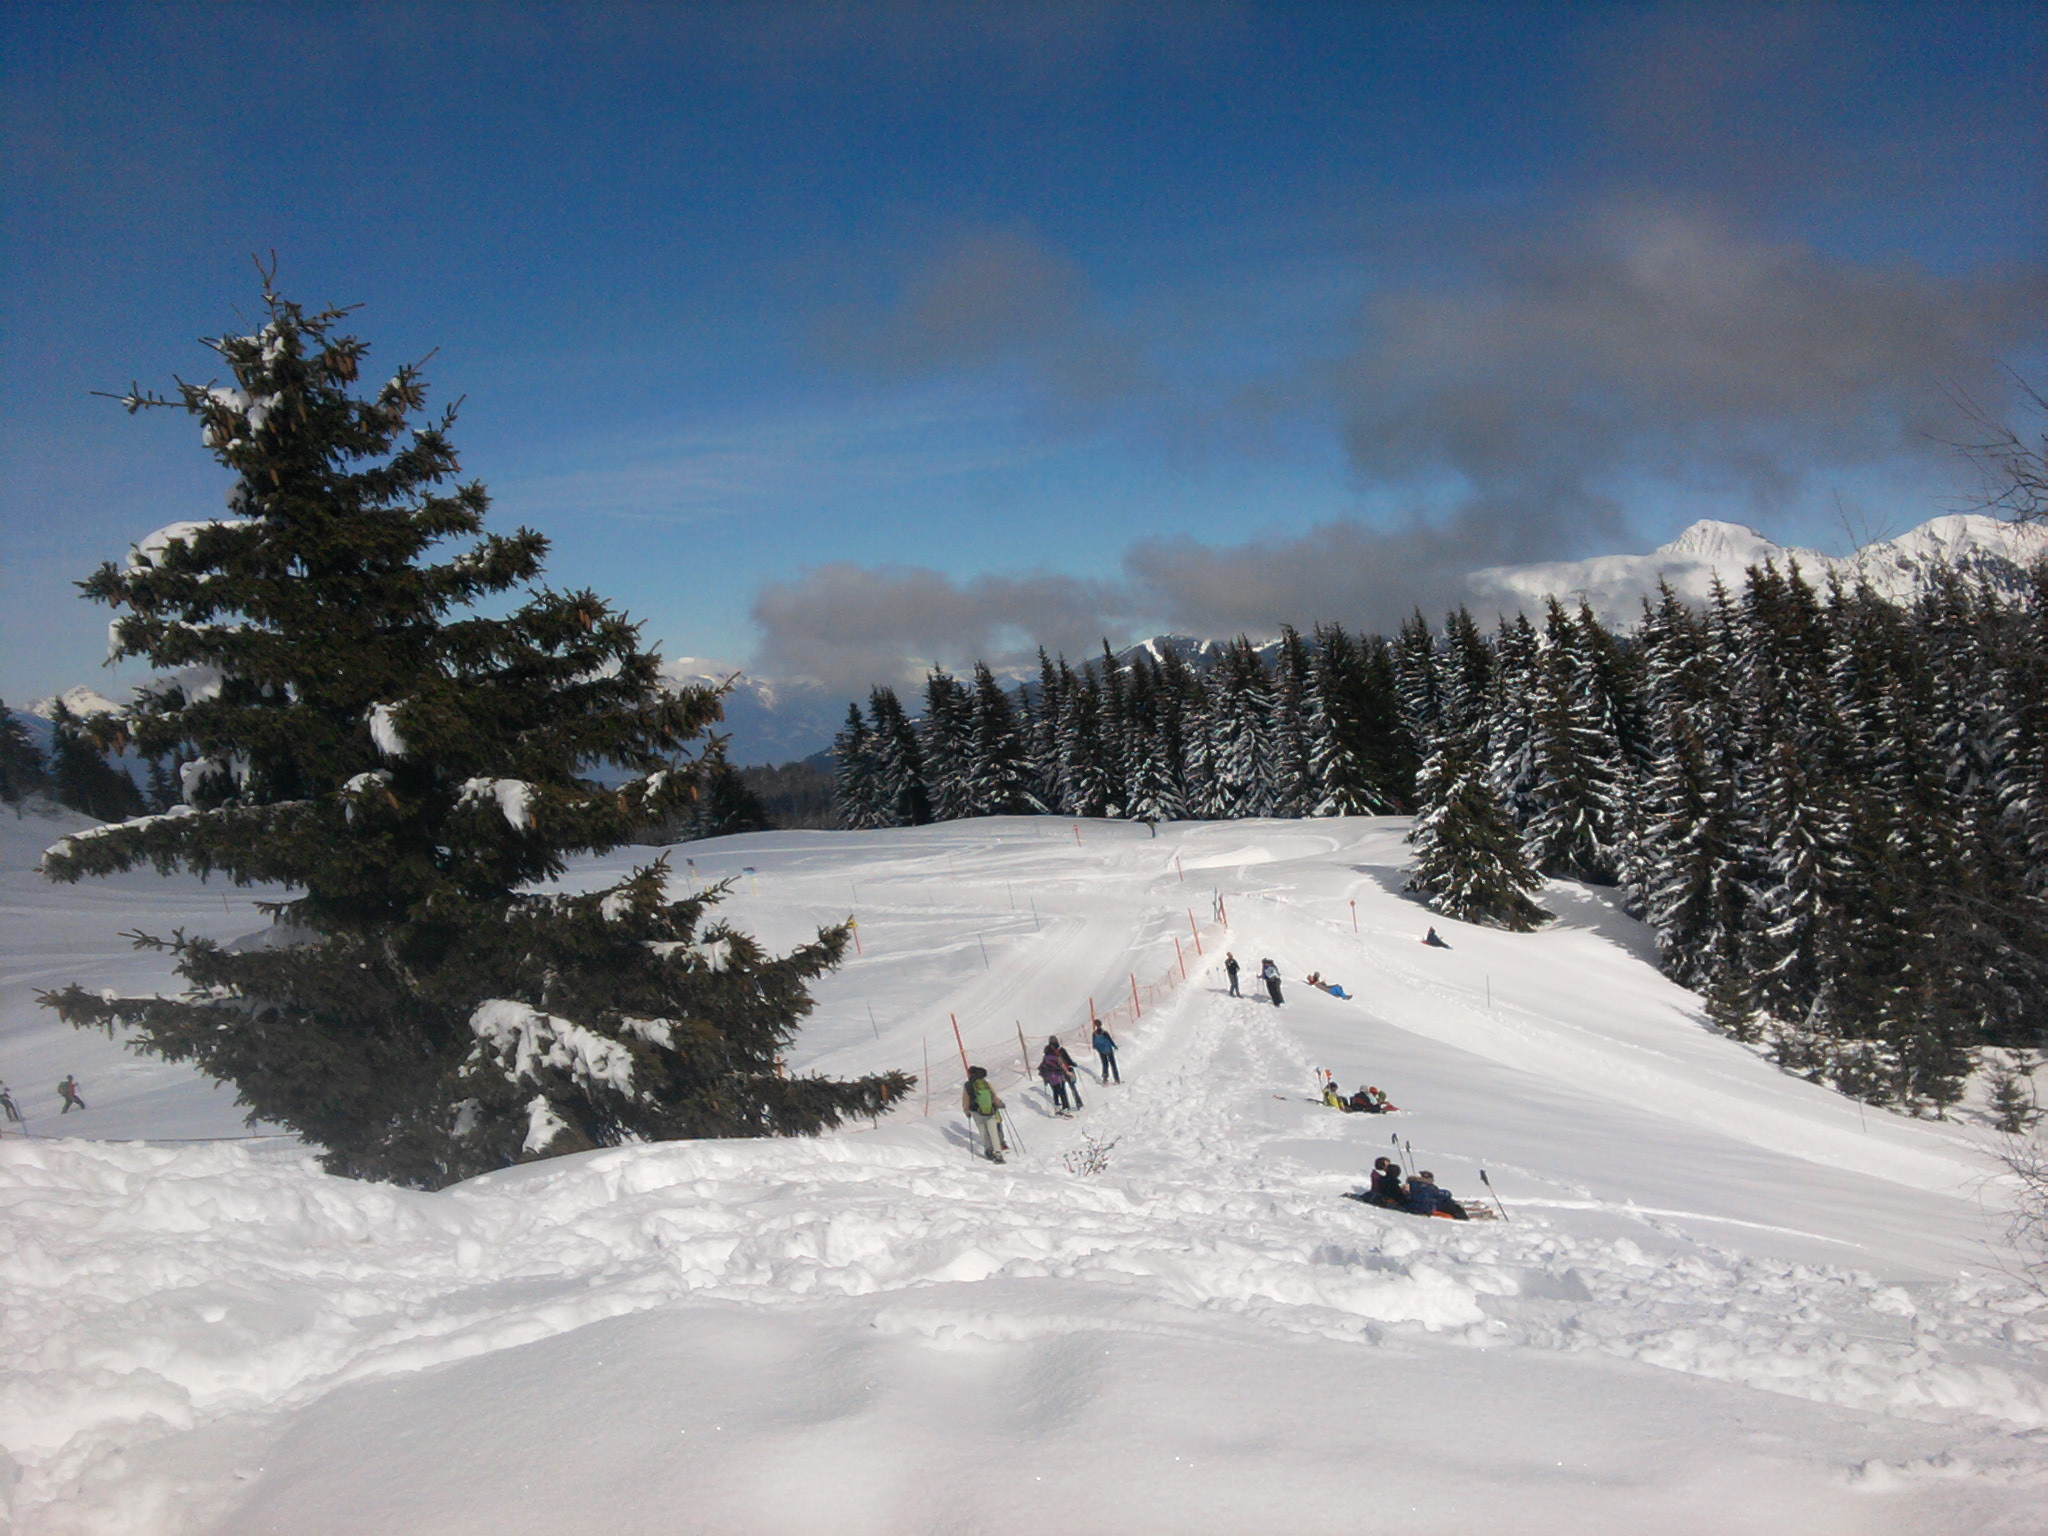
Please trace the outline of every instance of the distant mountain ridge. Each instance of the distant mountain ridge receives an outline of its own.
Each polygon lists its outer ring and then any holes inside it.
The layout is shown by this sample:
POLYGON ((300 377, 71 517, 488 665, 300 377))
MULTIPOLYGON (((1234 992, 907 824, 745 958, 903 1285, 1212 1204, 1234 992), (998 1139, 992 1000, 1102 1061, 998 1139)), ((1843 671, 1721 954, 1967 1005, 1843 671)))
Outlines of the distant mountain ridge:
MULTIPOLYGON (((1706 602, 1716 575, 1731 590, 1739 590, 1744 570, 1769 559, 1782 568, 1794 562, 1815 586, 1838 574, 1848 583, 1861 579, 1894 600, 1911 600, 1935 566, 1945 563, 2008 592, 2020 590, 2032 562, 2048 557, 2048 527, 2016 525, 1976 513, 1940 517, 1844 558, 1777 544, 1750 526, 1703 519, 1648 554, 1598 556, 1582 560, 1484 568, 1467 577, 1475 609, 1539 610, 1550 595, 1574 605, 1583 598, 1608 625, 1632 626, 1661 579, 1689 603, 1706 602)), ((729 737, 728 758, 736 765, 776 764, 815 758, 827 752, 845 717, 849 695, 807 679, 765 678, 696 658, 677 658, 668 673, 682 683, 722 684, 739 671, 725 700, 725 721, 715 730, 729 737)), ((1141 652, 1158 661, 1171 652, 1196 670, 1205 670, 1222 650, 1223 642, 1184 634, 1160 634, 1114 653, 1126 665, 1141 652)), ((81 685, 58 697, 81 717, 121 707, 81 685)), ((1036 664, 996 670, 1004 682, 1036 684, 1036 664)), ((28 713, 47 721, 57 700, 46 699, 29 706, 28 713)), ((1267 657, 1276 641, 1257 647, 1267 657)))
POLYGON ((1863 581, 1892 600, 1907 601, 1919 593, 1932 569, 1947 563, 1971 579, 1984 578, 2003 591, 2018 592, 2026 583, 2028 566, 2048 555, 2048 527, 2015 525, 1982 514, 1955 514, 1936 518, 1892 540, 1870 544, 1848 557, 1832 557, 1813 550, 1782 546, 1746 525, 1710 520, 1695 522, 1672 541, 1644 555, 1609 555, 1574 561, 1485 568, 1467 578, 1477 603, 1509 609, 1539 607, 1552 595, 1572 604, 1584 599, 1608 625, 1629 625, 1640 617, 1642 600, 1655 594, 1660 579, 1688 602, 1705 602, 1717 576, 1730 590, 1738 589, 1746 568, 1770 561, 1782 569, 1795 562, 1808 581, 1819 587, 1838 574, 1845 583, 1863 581))

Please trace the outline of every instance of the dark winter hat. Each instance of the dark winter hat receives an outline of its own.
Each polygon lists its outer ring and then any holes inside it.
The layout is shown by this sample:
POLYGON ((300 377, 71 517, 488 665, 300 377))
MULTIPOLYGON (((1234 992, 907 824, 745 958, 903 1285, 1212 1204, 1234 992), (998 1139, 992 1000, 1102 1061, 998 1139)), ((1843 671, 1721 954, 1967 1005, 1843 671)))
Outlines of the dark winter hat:
POLYGON ((1389 1165, 1389 1161, 1384 1155, 1375 1159, 1373 1166, 1376 1169, 1385 1170, 1389 1165))
POLYGON ((1418 1173, 1417 1178, 1426 1182, 1434 1182, 1434 1177, 1432 1171, 1424 1170, 1418 1173))
POLYGON ((1052 1049, 1058 1047, 1060 1043, 1057 1035, 1048 1036, 1047 1049, 1052 1049))
POLYGON ((980 1066, 970 1066, 968 1069, 968 1076, 970 1080, 985 1078, 987 1075, 986 1069, 980 1066))

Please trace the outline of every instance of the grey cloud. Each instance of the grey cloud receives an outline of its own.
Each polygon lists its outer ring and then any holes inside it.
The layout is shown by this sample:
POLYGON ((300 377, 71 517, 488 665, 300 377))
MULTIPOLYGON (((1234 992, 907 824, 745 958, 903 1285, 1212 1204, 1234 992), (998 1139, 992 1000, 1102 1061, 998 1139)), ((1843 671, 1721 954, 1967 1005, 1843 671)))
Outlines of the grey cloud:
POLYGON ((934 661, 958 669, 978 658, 1000 665, 1022 661, 1040 644, 1076 657, 1088 654, 1105 634, 1121 640, 1131 627, 1123 596, 1116 586, 1052 573, 979 576, 963 582, 931 569, 902 567, 872 569, 842 563, 810 568, 789 581, 767 584, 754 602, 753 617, 763 636, 755 662, 766 676, 804 676, 857 695, 873 684, 911 682, 934 661))
POLYGON ((1618 202, 1550 232, 1502 231, 1474 252, 1464 281, 1387 290, 1370 303, 1359 347, 1305 387, 1336 399, 1346 445, 1362 478, 1381 482, 1453 473, 1475 490, 1475 505, 1573 527, 1596 510, 1619 473, 1670 478, 1738 493, 1762 510, 1784 501, 1815 473, 1924 450, 1949 416, 1943 388, 1994 389, 1996 358, 2038 336, 2046 285, 2038 269, 1944 278, 1904 262, 1877 268, 1830 260, 1802 245, 1764 240, 1696 210, 1618 202))

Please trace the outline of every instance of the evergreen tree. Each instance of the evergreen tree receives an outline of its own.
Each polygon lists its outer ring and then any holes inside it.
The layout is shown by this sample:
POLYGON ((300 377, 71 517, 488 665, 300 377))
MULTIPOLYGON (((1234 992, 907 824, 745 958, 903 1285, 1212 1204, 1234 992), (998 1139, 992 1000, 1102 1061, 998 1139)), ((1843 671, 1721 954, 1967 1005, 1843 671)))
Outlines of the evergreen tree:
POLYGON ((881 812, 873 739, 857 704, 849 704, 846 724, 835 736, 833 749, 835 806, 841 824, 851 830, 865 830, 889 824, 881 812))
POLYGON ((409 366, 367 396, 353 391, 367 348, 340 331, 344 311, 306 312, 266 287, 262 329, 211 343, 231 374, 230 384, 182 384, 172 399, 131 394, 128 408, 178 407, 202 419, 206 446, 235 479, 228 520, 173 525, 80 585, 116 610, 115 650, 166 670, 205 668, 216 684, 190 689, 174 679, 143 690, 125 721, 144 755, 186 757, 179 811, 61 841, 44 856, 45 873, 65 882, 151 864, 292 889, 273 909, 291 943, 242 954, 182 934, 141 941, 171 951, 190 989, 183 997, 111 998, 73 986, 43 998, 73 1024, 131 1028, 140 1047, 234 1083, 252 1117, 283 1124, 323 1146, 330 1171, 436 1186, 525 1159, 637 1139, 808 1132, 886 1108, 910 1087, 901 1073, 847 1083, 781 1076, 777 1059, 811 1005, 806 984, 840 958, 847 934, 836 927, 779 959, 714 917, 715 892, 670 902, 659 863, 591 895, 532 894, 573 855, 614 849, 688 812, 701 775, 678 754, 719 712, 712 690, 667 691, 636 627, 589 592, 557 593, 538 585, 546 543, 534 532, 482 536, 485 491, 456 477, 451 411, 421 425, 426 386, 409 366), (583 776, 604 763, 641 775, 617 787, 583 776), (450 538, 470 541, 453 559, 428 558, 450 538))
POLYGON ((18 806, 27 795, 45 788, 48 783, 48 770, 43 755, 20 720, 0 702, 0 803, 18 806))
POLYGON ((1409 887, 1424 893, 1431 909, 1462 920, 1518 931, 1533 930, 1550 916, 1529 897, 1543 882, 1526 860, 1520 837, 1499 803, 1488 772, 1487 703, 1492 671, 1490 652, 1470 615, 1461 608, 1447 622, 1448 653, 1439 697, 1440 711, 1430 750, 1417 777, 1418 807, 1410 839, 1417 849, 1409 887))
POLYGON ((1296 817, 1312 814, 1319 800, 1312 760, 1311 658, 1306 644, 1292 625, 1284 625, 1275 651, 1271 690, 1272 702, 1273 781, 1272 816, 1296 817))
POLYGON ((118 822, 144 813, 147 805, 131 774, 107 760, 111 744, 95 733, 105 727, 105 716, 89 722, 78 719, 60 700, 53 711, 52 759, 49 777, 52 795, 63 806, 104 822, 118 822))
POLYGON ((974 671, 973 710, 969 797, 975 815, 1015 815, 1042 812, 1045 808, 1033 793, 1033 777, 1024 734, 1009 701, 986 665, 977 661, 974 671))
POLYGON ((1210 736, 1212 756, 1211 816, 1228 819, 1275 815, 1279 769, 1274 745, 1272 692, 1265 669, 1248 637, 1241 636, 1221 655, 1211 686, 1210 736))
POLYGON ((974 705, 965 688, 936 664, 927 676, 924 715, 919 724, 919 745, 934 821, 957 820, 980 813, 972 794, 974 730, 974 705))
POLYGON ((877 826, 913 826, 931 823, 933 816, 922 750, 915 725, 910 721, 892 687, 882 686, 871 690, 869 707, 870 743, 874 764, 874 789, 877 826))
POLYGON ((1591 660, 1589 641, 1552 598, 1544 634, 1536 648, 1529 674, 1531 700, 1529 754, 1534 779, 1525 788, 1528 809, 1523 835, 1533 864, 1546 874, 1604 884, 1614 884, 1620 875, 1628 794, 1621 748, 1591 660))

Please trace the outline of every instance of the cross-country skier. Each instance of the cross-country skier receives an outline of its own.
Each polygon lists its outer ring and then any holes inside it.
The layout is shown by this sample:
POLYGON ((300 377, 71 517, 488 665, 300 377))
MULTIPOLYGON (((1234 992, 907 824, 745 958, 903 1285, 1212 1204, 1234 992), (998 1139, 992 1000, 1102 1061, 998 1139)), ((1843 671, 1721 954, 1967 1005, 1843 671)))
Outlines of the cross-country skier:
POLYGON ((1057 1036, 1050 1036, 1037 1071, 1051 1091, 1058 1115, 1067 1116, 1083 1106, 1078 1090, 1078 1070, 1072 1057, 1061 1044, 1057 1036))
POLYGON ((1100 1019, 1093 1019, 1092 1024, 1091 1046, 1097 1052, 1101 1065, 1098 1079, 1104 1083, 1121 1080, 1116 1058, 1116 1043, 1100 1019))
POLYGON ((1001 1126, 1001 1112, 1004 1105, 988 1079, 986 1069, 970 1065, 967 1080, 963 1088, 963 1107, 969 1116, 971 1125, 979 1132, 983 1146, 983 1155, 996 1164, 1005 1162, 1001 1126))

